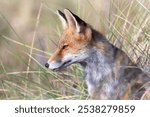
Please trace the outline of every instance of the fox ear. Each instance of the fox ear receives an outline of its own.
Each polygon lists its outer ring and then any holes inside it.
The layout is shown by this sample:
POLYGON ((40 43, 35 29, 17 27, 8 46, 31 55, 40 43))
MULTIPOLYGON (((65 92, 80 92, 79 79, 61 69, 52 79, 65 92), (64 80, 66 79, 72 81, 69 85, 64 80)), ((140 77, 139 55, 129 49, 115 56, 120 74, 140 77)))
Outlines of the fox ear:
POLYGON ((67 27, 67 20, 65 14, 63 13, 59 10, 57 10, 57 15, 59 16, 59 20, 60 19, 64 29, 68 28, 67 27))
POLYGON ((77 31, 75 32, 80 32, 81 31, 80 28, 80 24, 79 23, 80 21, 78 20, 82 20, 80 18, 67 9, 64 9, 64 12, 67 20, 68 26, 73 28, 77 31), (78 21, 79 21, 79 22, 78 22, 78 21))

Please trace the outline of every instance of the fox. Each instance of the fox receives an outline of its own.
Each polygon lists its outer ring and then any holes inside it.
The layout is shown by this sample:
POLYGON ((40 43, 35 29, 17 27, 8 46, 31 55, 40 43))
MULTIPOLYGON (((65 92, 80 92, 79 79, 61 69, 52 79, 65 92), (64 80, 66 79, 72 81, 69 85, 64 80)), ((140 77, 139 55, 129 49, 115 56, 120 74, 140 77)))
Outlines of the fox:
POLYGON ((88 96, 89 94, 90 99, 109 100, 121 100, 126 99, 124 100, 130 99, 128 100, 137 99, 135 100, 141 99, 142 95, 147 91, 149 91, 149 86, 150 76, 141 69, 129 58, 127 54, 120 49, 116 47, 107 40, 105 36, 96 30, 94 28, 68 9, 64 9, 64 13, 58 9, 57 14, 62 24, 64 30, 60 38, 56 51, 52 54, 50 58, 45 65, 46 68, 53 70, 58 70, 66 67, 72 64, 77 63, 81 65, 83 69, 84 75, 84 79, 87 86, 88 96))

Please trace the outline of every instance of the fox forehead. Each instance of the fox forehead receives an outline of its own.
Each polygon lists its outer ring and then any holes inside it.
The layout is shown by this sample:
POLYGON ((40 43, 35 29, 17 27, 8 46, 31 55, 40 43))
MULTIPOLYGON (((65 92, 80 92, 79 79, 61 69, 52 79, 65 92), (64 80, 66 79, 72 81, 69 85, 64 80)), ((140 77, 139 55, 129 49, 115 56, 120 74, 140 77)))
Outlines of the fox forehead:
POLYGON ((69 29, 67 29, 64 31, 63 32, 60 38, 59 43, 60 46, 66 44, 75 42, 75 36, 74 32, 69 29))
POLYGON ((72 29, 69 28, 65 30, 62 34, 59 41, 59 46, 62 46, 66 44, 70 46, 70 47, 78 45, 82 46, 80 45, 87 45, 85 44, 89 43, 88 37, 89 38, 91 38, 91 34, 87 34, 90 33, 88 31, 83 33, 77 33, 72 30, 72 29))

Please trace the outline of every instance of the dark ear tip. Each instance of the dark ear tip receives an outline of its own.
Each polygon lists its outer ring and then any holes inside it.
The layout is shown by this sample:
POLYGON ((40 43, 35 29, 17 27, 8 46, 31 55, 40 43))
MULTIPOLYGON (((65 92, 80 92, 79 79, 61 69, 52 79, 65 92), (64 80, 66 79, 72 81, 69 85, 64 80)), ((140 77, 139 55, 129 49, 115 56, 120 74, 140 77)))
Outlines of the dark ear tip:
POLYGON ((62 12, 59 10, 57 10, 57 12, 62 12))
POLYGON ((63 17, 67 22, 67 20, 65 15, 62 11, 58 10, 56 11, 57 15, 63 17))
POLYGON ((55 11, 60 14, 63 13, 59 10, 55 11))

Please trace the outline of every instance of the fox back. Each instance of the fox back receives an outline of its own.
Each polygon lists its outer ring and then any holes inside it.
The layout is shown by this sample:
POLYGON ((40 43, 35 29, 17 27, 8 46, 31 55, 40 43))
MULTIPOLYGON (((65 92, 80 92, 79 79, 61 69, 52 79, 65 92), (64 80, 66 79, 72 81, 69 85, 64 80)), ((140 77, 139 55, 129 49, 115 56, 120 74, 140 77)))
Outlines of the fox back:
POLYGON ((62 23, 64 30, 59 42, 58 47, 54 53, 45 65, 48 68, 54 70, 60 69, 68 66, 74 63, 79 63, 83 67, 84 71, 84 78, 86 82, 88 89, 89 96, 93 99, 140 99, 143 94, 144 94, 146 90, 149 90, 148 82, 150 81, 150 77, 137 67, 123 51, 109 43, 105 37, 100 33, 92 28, 91 26, 67 9, 64 9, 64 13, 60 11, 56 11, 62 23))

